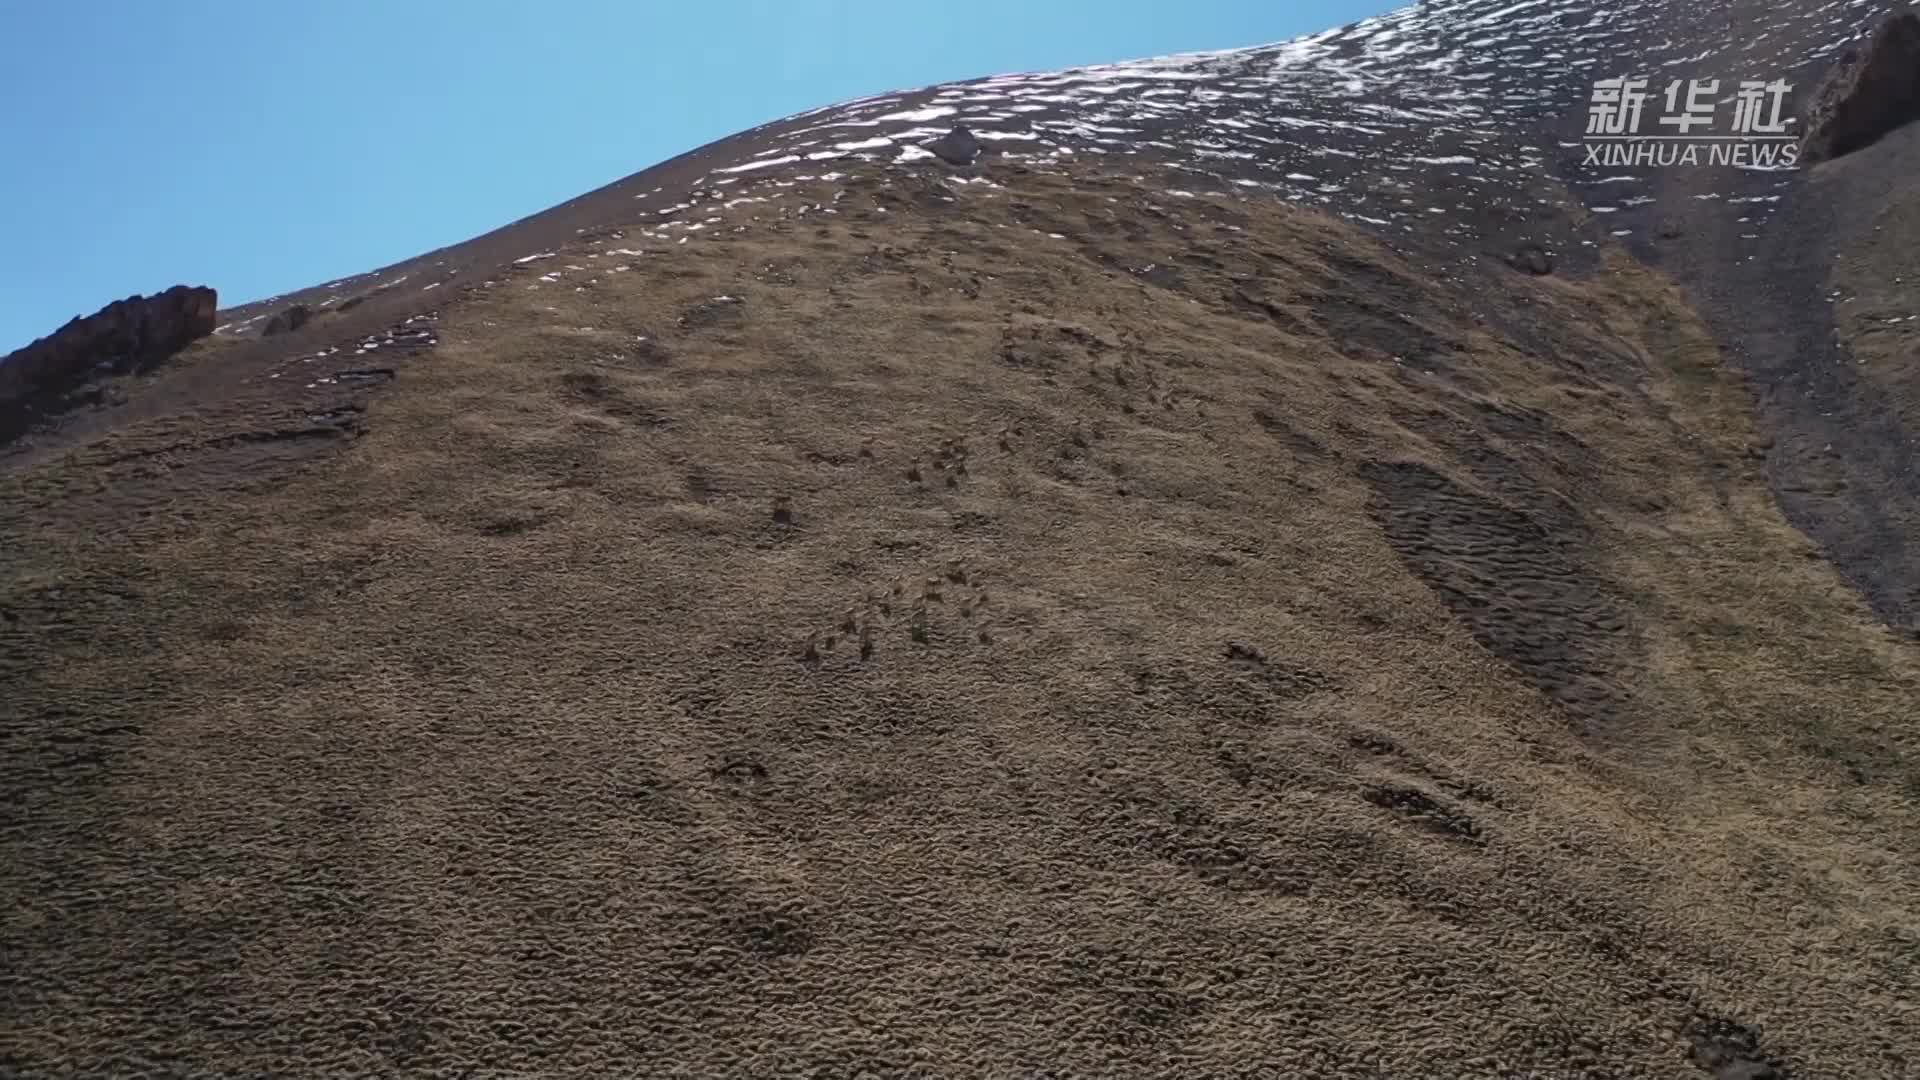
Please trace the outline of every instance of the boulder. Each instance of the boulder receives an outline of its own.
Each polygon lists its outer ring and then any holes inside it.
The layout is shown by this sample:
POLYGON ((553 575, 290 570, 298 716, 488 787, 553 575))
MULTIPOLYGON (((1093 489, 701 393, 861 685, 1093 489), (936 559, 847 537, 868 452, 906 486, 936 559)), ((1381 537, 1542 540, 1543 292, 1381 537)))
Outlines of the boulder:
POLYGON ((971 165, 978 157, 982 148, 976 136, 965 125, 955 125, 949 132, 924 147, 946 163, 962 166, 971 165))
POLYGON ((294 304, 276 313, 269 318, 262 330, 262 336, 271 336, 298 330, 311 319, 313 311, 307 304, 294 304))
POLYGON ((58 330, 0 359, 0 442, 12 439, 47 415, 69 408, 73 396, 82 393, 88 380, 98 375, 123 374, 148 370, 214 330, 218 302, 215 289, 180 285, 149 297, 135 296, 113 302, 91 316, 76 317, 58 330))
POLYGON ((1816 93, 1806 115, 1800 149, 1801 160, 1808 163, 1833 159, 1866 147, 1893 130, 1920 117, 1920 16, 1910 11, 1888 17, 1865 45, 1848 51, 1837 62, 1816 93))

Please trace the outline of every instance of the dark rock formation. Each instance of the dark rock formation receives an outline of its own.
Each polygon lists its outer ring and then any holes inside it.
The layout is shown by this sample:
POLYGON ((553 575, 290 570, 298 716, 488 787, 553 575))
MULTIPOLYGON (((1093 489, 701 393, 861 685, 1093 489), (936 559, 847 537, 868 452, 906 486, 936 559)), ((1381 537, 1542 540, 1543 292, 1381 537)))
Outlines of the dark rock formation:
POLYGON ((1822 84, 1809 109, 1801 145, 1801 160, 1812 162, 1833 159, 1863 148, 1895 129, 1920 118, 1920 15, 1905 11, 1887 18, 1863 49, 1848 50, 1822 84))
POLYGON ((194 341, 213 332, 218 298, 213 288, 180 285, 149 297, 135 296, 113 302, 93 315, 74 319, 54 333, 0 359, 0 442, 10 441, 45 418, 77 404, 90 380, 97 376, 148 371, 194 341))
POLYGON ((978 157, 981 151, 981 144, 975 135, 965 125, 955 125, 948 133, 926 145, 926 149, 947 163, 964 166, 972 164, 978 157))
POLYGON ((305 304, 293 304, 270 317, 263 328, 262 335, 267 336, 296 331, 310 321, 313 313, 312 308, 305 304))

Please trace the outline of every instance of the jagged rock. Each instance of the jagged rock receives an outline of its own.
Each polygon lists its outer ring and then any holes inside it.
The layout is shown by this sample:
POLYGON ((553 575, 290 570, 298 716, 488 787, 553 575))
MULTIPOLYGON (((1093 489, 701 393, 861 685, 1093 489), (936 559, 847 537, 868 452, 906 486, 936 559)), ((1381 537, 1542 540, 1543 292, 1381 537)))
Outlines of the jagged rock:
POLYGON ((975 135, 965 125, 955 125, 948 133, 926 145, 926 149, 950 164, 965 166, 974 163, 981 151, 981 144, 975 135))
POLYGON ((270 317, 263 328, 261 336, 271 336, 298 330, 310 320, 313 313, 311 308, 305 304, 294 304, 270 317))
POLYGON ((1836 158, 1868 146, 1892 130, 1920 118, 1920 15, 1905 11, 1886 19, 1863 49, 1848 49, 1822 84, 1809 109, 1801 145, 1801 159, 1809 163, 1836 158))
POLYGON ((93 375, 122 374, 150 369, 214 329, 218 302, 213 288, 179 285, 149 297, 135 296, 113 302, 95 314, 73 319, 60 329, 0 359, 0 441, 11 439, 46 415, 63 410, 93 375))

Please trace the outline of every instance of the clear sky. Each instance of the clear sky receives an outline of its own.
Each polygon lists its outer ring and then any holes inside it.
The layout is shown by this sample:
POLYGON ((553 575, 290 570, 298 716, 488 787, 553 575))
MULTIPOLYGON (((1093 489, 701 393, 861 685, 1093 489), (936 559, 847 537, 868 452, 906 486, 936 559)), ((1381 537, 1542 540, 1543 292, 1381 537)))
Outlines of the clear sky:
POLYGON ((1272 42, 1346 23, 1402 5, 1391 0, 496 0, 0 0, 0 355, 114 299, 182 283, 214 285, 225 307, 375 268, 469 238, 746 127, 848 98, 979 76, 1272 42))

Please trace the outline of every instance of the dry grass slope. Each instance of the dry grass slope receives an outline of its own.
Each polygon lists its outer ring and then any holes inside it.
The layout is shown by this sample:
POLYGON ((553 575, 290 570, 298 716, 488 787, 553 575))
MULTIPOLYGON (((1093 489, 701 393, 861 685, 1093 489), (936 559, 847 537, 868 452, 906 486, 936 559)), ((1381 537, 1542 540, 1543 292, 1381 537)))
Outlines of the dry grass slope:
POLYGON ((838 214, 776 215, 573 287, 520 267, 440 312, 440 341, 329 421, 249 397, 130 424, 0 477, 0 669, 6 1070, 436 1075, 1899 1076, 1920 1068, 1914 700, 1920 651, 1886 631, 1774 508, 1754 453, 1746 394, 1673 288, 1624 258, 1589 277, 1428 278, 1364 232, 1287 206, 1206 196, 1165 205, 1126 175, 997 168, 957 197, 928 173, 874 171, 800 195, 838 214))

